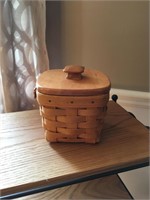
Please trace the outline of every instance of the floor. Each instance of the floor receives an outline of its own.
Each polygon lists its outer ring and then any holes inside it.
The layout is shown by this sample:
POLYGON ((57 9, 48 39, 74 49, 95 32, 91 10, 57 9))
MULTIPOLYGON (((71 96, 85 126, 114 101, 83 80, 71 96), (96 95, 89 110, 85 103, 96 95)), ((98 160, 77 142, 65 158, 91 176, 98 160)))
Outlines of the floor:
POLYGON ((139 168, 141 169, 134 170, 119 174, 120 177, 130 192, 134 199, 140 199, 145 200, 150 199, 149 188, 149 175, 150 169, 149 167, 145 167, 143 168, 139 168))

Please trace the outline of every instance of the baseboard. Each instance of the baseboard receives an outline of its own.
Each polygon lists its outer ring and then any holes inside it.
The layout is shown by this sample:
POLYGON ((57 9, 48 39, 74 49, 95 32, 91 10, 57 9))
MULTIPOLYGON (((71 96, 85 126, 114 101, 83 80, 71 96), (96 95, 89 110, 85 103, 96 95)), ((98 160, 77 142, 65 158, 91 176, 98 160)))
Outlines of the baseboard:
POLYGON ((119 89, 112 88, 110 92, 110 97, 114 94, 115 94, 119 97, 118 98, 117 102, 128 111, 133 113, 139 121, 140 121, 145 125, 150 126, 150 93, 148 92, 135 91, 119 89))

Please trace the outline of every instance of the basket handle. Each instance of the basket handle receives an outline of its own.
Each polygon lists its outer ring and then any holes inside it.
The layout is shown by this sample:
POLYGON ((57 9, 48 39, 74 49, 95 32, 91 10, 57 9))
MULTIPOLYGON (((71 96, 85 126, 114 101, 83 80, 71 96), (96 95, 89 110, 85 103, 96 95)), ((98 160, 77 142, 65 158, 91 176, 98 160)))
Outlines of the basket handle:
POLYGON ((77 80, 81 80, 82 78, 82 74, 84 71, 84 67, 83 66, 75 65, 67 65, 63 70, 63 72, 67 73, 66 79, 67 78, 68 79, 77 80))

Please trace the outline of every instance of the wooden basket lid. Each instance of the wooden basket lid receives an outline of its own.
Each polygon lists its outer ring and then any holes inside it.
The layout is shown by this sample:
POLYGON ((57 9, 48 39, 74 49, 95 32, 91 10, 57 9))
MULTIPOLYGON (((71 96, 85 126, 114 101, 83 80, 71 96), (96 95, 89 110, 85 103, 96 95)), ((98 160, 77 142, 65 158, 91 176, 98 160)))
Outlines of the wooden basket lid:
POLYGON ((55 69, 46 71, 39 76, 37 82, 37 86, 36 86, 38 91, 44 94, 59 95, 95 95, 103 93, 108 93, 110 89, 111 84, 109 78, 103 73, 99 71, 89 69, 85 69, 83 66, 67 65, 63 70, 61 69, 55 69))

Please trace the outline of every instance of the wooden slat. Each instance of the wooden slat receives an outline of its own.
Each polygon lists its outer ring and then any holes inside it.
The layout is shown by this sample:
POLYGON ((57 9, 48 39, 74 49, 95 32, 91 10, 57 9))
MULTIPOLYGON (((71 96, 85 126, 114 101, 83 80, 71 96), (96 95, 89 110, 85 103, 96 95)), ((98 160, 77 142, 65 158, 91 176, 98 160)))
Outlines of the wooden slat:
POLYGON ((57 121, 67 123, 80 123, 85 121, 85 117, 83 116, 58 116, 57 119, 57 121))
POLYGON ((85 109, 78 109, 78 115, 83 116, 99 116, 103 117, 105 112, 104 113, 103 108, 94 108, 90 109, 92 108, 89 108, 85 109))
POLYGON ((58 116, 65 115, 66 115, 66 110, 62 109, 51 108, 47 108, 42 106, 41 109, 43 115, 46 116, 52 115, 55 116, 60 115, 58 116))
POLYGON ((53 107, 69 108, 81 108, 98 107, 102 107, 106 106, 107 103, 109 99, 109 93, 100 95, 90 96, 59 96, 49 95, 43 94, 39 92, 37 92, 37 100, 39 104, 40 105, 44 106, 53 107))
POLYGON ((15 113, 1 114, 0 149, 0 155, 1 159, 0 166, 0 177, 1 183, 0 188, 2 195, 20 191, 50 184, 53 184, 87 175, 97 174, 98 173, 102 174, 105 172, 142 164, 149 161, 149 137, 148 130, 139 122, 118 105, 113 102, 109 102, 107 115, 105 119, 104 127, 102 131, 101 140, 100 144, 92 145, 93 144, 55 143, 49 144, 44 137, 44 131, 41 125, 41 117, 38 110, 21 112, 15 113))

